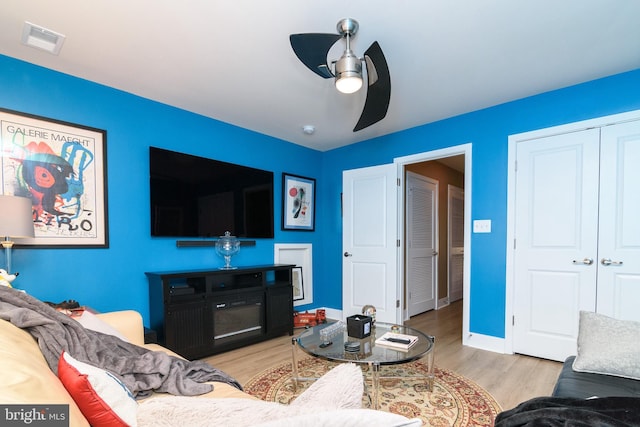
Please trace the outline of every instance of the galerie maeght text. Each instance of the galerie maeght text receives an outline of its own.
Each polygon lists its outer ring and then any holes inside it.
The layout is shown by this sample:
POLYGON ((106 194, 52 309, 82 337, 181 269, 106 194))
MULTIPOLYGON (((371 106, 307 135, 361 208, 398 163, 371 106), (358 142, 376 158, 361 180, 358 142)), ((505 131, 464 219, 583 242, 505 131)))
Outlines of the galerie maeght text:
POLYGON ((34 225, 36 237, 95 237, 96 185, 95 166, 96 140, 90 136, 75 134, 71 131, 63 131, 4 120, 2 124, 2 152, 3 194, 7 194, 28 197, 32 200, 34 225))

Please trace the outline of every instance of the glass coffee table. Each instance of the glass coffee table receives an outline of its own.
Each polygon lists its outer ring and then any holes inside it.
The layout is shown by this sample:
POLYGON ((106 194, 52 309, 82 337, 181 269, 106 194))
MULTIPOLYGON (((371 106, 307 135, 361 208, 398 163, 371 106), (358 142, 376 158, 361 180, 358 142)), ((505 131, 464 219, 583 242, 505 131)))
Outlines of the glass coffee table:
POLYGON ((333 336, 328 340, 332 343, 328 345, 325 337, 321 337, 320 331, 332 324, 322 324, 306 329, 297 336, 292 339, 292 364, 293 368, 292 379, 296 389, 300 380, 313 380, 317 378, 300 378, 298 372, 298 366, 297 353, 299 349, 314 357, 337 362, 349 362, 369 366, 372 373, 373 403, 376 410, 379 406, 379 395, 380 379, 397 378, 405 378, 407 377, 387 376, 381 375, 381 366, 407 363, 426 356, 428 371, 427 375, 420 378, 425 378, 428 392, 432 390, 434 377, 434 352, 435 338, 413 328, 405 326, 376 322, 372 328, 370 337, 360 339, 348 336, 346 328, 333 336), (417 342, 408 349, 400 350, 386 346, 376 345, 375 340, 388 332, 393 332, 401 334, 418 336, 417 342), (346 343, 352 347, 359 347, 358 351, 349 351, 344 348, 346 343))

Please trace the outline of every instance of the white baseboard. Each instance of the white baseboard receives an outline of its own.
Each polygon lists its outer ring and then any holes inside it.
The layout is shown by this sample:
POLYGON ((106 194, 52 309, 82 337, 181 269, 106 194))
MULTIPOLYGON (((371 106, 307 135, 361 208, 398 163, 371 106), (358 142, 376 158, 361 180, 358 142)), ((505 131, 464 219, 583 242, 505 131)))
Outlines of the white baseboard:
MULTIPOLYGON (((505 348, 505 341, 503 338, 499 338, 485 335, 481 334, 471 333, 467 337, 463 337, 463 345, 472 347, 477 348, 483 350, 490 351, 503 354, 508 354, 505 348)), ((437 344, 437 336, 436 338, 436 346, 437 344)))
POLYGON ((343 314, 342 310, 335 309, 329 308, 324 308, 326 312, 326 317, 330 319, 341 320, 343 320, 343 314))
POLYGON ((445 307, 449 305, 450 303, 448 296, 437 301, 437 305, 436 309, 440 309, 445 307))

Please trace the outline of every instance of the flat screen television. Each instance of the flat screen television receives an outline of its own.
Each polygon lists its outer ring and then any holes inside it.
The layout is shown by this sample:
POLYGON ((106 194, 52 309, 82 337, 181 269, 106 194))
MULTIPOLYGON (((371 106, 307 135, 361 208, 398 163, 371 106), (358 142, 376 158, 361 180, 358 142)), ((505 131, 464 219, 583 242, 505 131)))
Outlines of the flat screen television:
POLYGON ((150 146, 149 156, 150 176, 150 198, 151 236, 167 237, 221 237, 227 230, 237 237, 252 238, 274 238, 273 186, 274 180, 273 172, 176 152, 150 146))

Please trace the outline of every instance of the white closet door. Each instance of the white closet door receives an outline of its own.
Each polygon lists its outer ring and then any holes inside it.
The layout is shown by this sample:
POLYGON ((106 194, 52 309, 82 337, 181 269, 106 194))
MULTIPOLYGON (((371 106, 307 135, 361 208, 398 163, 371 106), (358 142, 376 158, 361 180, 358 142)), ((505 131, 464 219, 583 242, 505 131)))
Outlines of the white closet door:
POLYGON ((640 120, 609 126, 602 128, 601 146, 600 183, 600 206, 597 307, 597 312, 616 318, 640 321, 640 311, 638 307, 640 298, 640 120))
POLYGON ((407 305, 408 315, 412 316, 436 308, 437 258, 437 205, 438 181, 411 172, 407 172, 406 198, 407 202, 406 239, 406 257, 407 261, 406 276, 408 292, 407 305))
POLYGON ((515 217, 516 247, 514 261, 515 280, 514 293, 514 352, 561 361, 575 352, 580 310, 595 310, 596 291, 598 204, 599 129, 582 131, 517 143, 517 157, 515 217))

